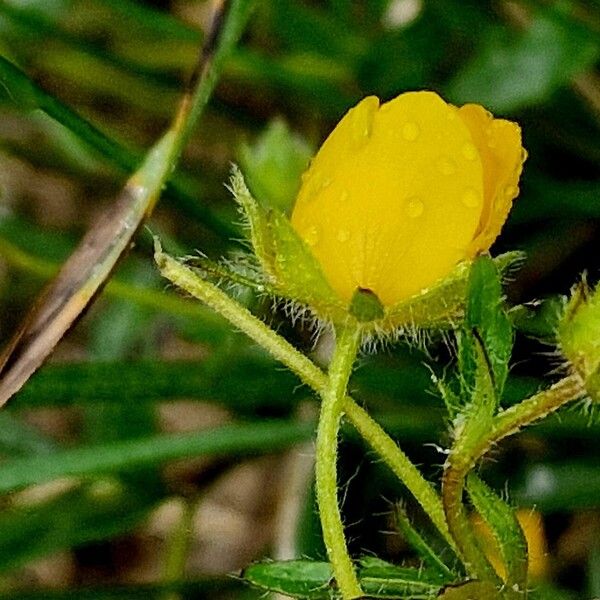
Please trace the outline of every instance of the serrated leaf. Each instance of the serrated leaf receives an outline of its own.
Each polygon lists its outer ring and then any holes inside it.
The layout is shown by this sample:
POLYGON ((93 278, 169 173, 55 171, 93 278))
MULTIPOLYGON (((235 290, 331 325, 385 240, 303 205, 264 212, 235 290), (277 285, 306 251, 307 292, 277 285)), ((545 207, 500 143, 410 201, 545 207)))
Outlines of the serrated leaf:
POLYGON ((472 472, 467 478, 467 489, 474 506, 490 528, 499 548, 506 570, 506 584, 512 589, 527 590, 528 562, 527 543, 524 533, 516 517, 514 510, 472 472))
POLYGON ((276 119, 271 121, 264 131, 252 145, 245 144, 240 148, 239 155, 240 163, 251 190, 258 201, 268 207, 279 210, 287 214, 293 205, 295 198, 300 186, 301 176, 314 152, 310 146, 300 135, 293 133, 283 119, 276 119))
MULTIPOLYGON (((304 560, 291 561, 268 562, 253 564, 244 571, 243 577, 254 585, 272 591, 307 600, 324 600, 337 596, 330 563, 304 560)), ((358 574, 359 580, 365 594, 368 598, 387 599, 410 598, 414 600, 435 598, 442 586, 449 582, 431 570, 399 567, 376 558, 368 557, 361 559, 358 574)))

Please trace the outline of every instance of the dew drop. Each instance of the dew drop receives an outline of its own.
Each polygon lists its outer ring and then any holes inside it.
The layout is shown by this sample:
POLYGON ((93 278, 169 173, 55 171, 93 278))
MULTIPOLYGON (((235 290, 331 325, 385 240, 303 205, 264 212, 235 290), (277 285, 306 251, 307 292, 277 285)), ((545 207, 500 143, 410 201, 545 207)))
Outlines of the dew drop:
POLYGON ((340 202, 345 203, 348 201, 349 197, 349 193, 347 190, 343 190, 340 195, 339 200, 340 198, 340 202))
POLYGON ((418 137, 420 133, 420 128, 416 123, 412 122, 406 122, 402 128, 402 135, 405 140, 410 141, 415 141, 418 137))
POLYGON ((344 229, 340 229, 337 233, 336 238, 339 242, 343 243, 347 242, 350 238, 350 233, 348 230, 344 229))
POLYGON ((391 102, 388 102, 381 105, 379 111, 382 113, 386 113, 390 111, 392 107, 392 106, 391 102))
POLYGON ((474 208, 478 206, 480 202, 480 194, 473 188, 467 188, 463 194, 461 199, 463 204, 469 208, 474 208))
POLYGON ((518 195, 518 191, 519 191, 517 187, 511 185, 504 187, 504 196, 509 199, 513 199, 514 198, 518 195))
POLYGON ((330 186, 332 182, 332 179, 328 177, 327 177, 323 179, 321 185, 322 188, 326 188, 330 186))
POLYGON ((359 105, 352 113, 352 134, 354 142, 359 146, 365 143, 372 133, 373 123, 376 110, 372 105, 364 103, 366 104, 359 105))
POLYGON ((417 197, 412 197, 414 198, 409 198, 405 206, 406 214, 411 218, 418 218, 423 214, 424 210, 424 204, 422 200, 417 197))
POLYGON ((310 246, 316 246, 319 241, 319 232, 316 226, 311 226, 306 232, 304 236, 305 242, 310 246))
POLYGON ((440 172, 445 175, 453 175, 456 171, 456 163, 451 159, 447 157, 442 157, 437 161, 437 166, 440 172))
POLYGON ((465 144, 462 148, 462 153, 465 159, 472 161, 476 159, 478 154, 477 149, 471 142, 465 144))
POLYGON ((526 149, 522 147, 521 152, 521 161, 524 162, 526 161, 528 157, 528 153, 526 149))

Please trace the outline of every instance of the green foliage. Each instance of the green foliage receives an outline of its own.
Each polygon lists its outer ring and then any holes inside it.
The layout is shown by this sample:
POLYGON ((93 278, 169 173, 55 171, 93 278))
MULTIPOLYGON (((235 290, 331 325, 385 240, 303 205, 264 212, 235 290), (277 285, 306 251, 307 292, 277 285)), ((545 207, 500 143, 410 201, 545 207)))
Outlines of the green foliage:
POLYGON ((468 476, 467 487, 471 501, 490 529, 498 545, 503 562, 506 567, 506 585, 520 594, 529 587, 527 573, 528 569, 527 542, 524 534, 517 520, 514 509, 505 502, 479 478, 472 473, 468 476))
MULTIPOLYGON (((338 597, 336 593, 330 565, 322 562, 299 560, 291 561, 257 563, 244 570, 243 576, 250 584, 273 591, 277 591, 295 598, 310 600, 325 600, 332 597, 338 597)), ((363 558, 358 571, 359 580, 363 589, 369 598, 378 599, 405 597, 415 600, 435 598, 443 585, 449 581, 434 571, 399 567, 374 558, 363 558)))
POLYGON ((528 24, 525 31, 516 33, 503 27, 497 27, 488 32, 474 58, 456 77, 451 84, 449 91, 454 101, 463 103, 475 100, 495 111, 506 112, 537 104, 560 86, 568 82, 570 78, 583 72, 595 63, 600 53, 600 45, 597 38, 584 24, 575 23, 557 9, 535 12, 532 22, 528 24))
POLYGON ((459 345, 459 365, 462 382, 467 394, 477 386, 481 371, 488 371, 493 382, 495 398, 500 399, 508 373, 508 366, 513 344, 513 330, 509 319, 503 306, 502 291, 500 275, 493 261, 488 257, 483 256, 476 260, 471 268, 469 279, 468 297, 459 345))
MULTIPOLYGON (((562 296, 584 268, 597 277, 598 165, 598 2, 512 3, 448 1, 421 3, 420 12, 400 18, 387 0, 308 2, 259 2, 242 41, 225 61, 212 95, 205 91, 206 112, 181 165, 169 175, 152 231, 177 240, 178 255, 200 249, 212 257, 237 257, 240 228, 223 184, 232 161, 241 163, 253 194, 267 206, 287 212, 312 149, 353 102, 372 92, 386 100, 407 89, 435 89, 456 103, 477 101, 520 122, 529 156, 518 200, 494 254, 517 247, 529 254, 526 266, 505 289, 510 300, 524 303, 508 311, 516 338, 506 317, 497 270, 506 278, 505 259, 481 259, 472 274, 450 282, 444 292, 460 306, 469 287, 469 306, 459 345, 460 379, 443 387, 457 434, 479 440, 501 405, 507 408, 538 390, 557 364, 545 354, 553 348, 562 296), (514 340, 517 364, 507 369, 514 340)), ((140 232, 135 247, 113 275, 96 304, 59 349, 58 359, 40 370, 0 416, 0 487, 5 491, 0 512, 0 595, 7 600, 137 598, 262 597, 233 578, 202 579, 193 566, 173 584, 162 583, 159 569, 152 585, 86 585, 78 550, 99 539, 116 546, 158 506, 178 494, 205 495, 203 484, 173 475, 165 482, 162 467, 177 460, 204 457, 230 475, 229 465, 251 455, 278 452, 311 437, 312 422, 298 423, 295 415, 311 392, 205 307, 173 293, 149 268, 149 233, 140 232), (36 584, 30 564, 61 551, 70 553, 83 587, 69 582, 64 589, 19 589, 36 584), (198 432, 166 434, 163 420, 182 398, 195 415, 208 403, 229 423, 198 432), (66 477, 68 486, 58 494, 34 486, 66 477), (42 495, 32 504, 27 493, 42 495)), ((101 213, 172 116, 204 36, 193 4, 122 0, 39 0, 0 3, 0 82, 2 201, 0 220, 0 333, 4 346, 42 285, 56 272, 86 228, 101 213)), ((544 421, 485 467, 485 479, 501 490, 507 480, 512 500, 553 516, 551 535, 564 547, 572 537, 571 523, 585 522, 600 498, 597 418, 577 409, 544 421)), ((365 356, 352 381, 352 391, 433 479, 439 459, 427 444, 443 439, 445 412, 430 392, 428 364, 440 357, 433 374, 442 381, 448 353, 434 341, 430 357, 400 343, 380 354, 365 356)), ((450 582, 448 556, 414 522, 411 504, 397 525, 412 547, 400 557, 424 561, 430 581, 415 582, 416 571, 383 564, 360 567, 372 593, 383 580, 394 598, 410 589, 447 598, 493 598, 496 592, 478 581, 462 585, 462 575, 450 582)), ((395 501, 406 492, 381 469, 364 459, 343 503, 350 536, 367 549, 400 563, 399 548, 380 541, 382 497, 395 501)), ((285 577, 277 563, 260 563, 247 570, 277 586, 328 585, 327 564, 299 562, 285 577)), ((505 502, 469 481, 470 500, 494 528, 506 550, 518 537, 505 502)), ((558 600, 598 596, 599 565, 592 555, 568 567, 589 574, 565 591, 541 582, 529 597, 558 600)), ((237 296, 301 350, 312 351, 311 332, 288 324, 260 294, 237 296)), ((358 435, 346 424, 340 460, 343 488, 357 469, 358 435)), ((410 313, 438 327, 442 318, 423 302, 397 310, 399 323, 410 313)), ((324 556, 317 533, 305 541, 299 556, 324 556)), ((567 582, 566 569, 553 559, 551 579, 567 582)), ((213 467, 200 467, 199 478, 214 476, 213 467)), ((460 310, 452 311, 453 325, 461 324, 460 310)), ((304 510, 316 519, 311 501, 304 510)), ((517 554, 504 560, 518 566, 517 554)))

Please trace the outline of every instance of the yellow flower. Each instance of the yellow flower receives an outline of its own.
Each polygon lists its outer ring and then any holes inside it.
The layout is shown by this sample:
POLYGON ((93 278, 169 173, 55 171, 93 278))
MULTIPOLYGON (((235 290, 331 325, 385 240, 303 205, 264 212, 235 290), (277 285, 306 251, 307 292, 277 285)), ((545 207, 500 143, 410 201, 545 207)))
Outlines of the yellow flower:
POLYGON ((367 97, 347 113, 324 143, 305 174, 291 217, 292 227, 310 248, 331 288, 345 303, 350 303, 357 289, 368 290, 377 296, 384 307, 390 307, 426 290, 451 273, 458 264, 488 249, 499 234, 518 191, 518 182, 525 156, 518 124, 494 118, 479 105, 469 104, 459 108, 446 103, 435 92, 407 92, 380 106, 377 97, 367 97))

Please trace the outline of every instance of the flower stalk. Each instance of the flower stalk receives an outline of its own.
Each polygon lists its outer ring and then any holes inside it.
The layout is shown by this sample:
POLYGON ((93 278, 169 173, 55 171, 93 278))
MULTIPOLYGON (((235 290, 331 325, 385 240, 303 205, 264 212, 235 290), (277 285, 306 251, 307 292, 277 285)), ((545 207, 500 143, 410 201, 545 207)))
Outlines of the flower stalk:
MULTIPOLYGON (((155 260, 163 276, 177 286, 203 302, 225 318, 298 376, 307 385, 322 397, 328 386, 328 377, 320 368, 283 338, 216 286, 198 276, 190 269, 173 258, 162 252, 159 241, 155 239, 155 260)), ((402 482, 421 505, 445 540, 454 548, 455 544, 448 530, 441 500, 432 485, 428 482, 396 443, 392 440, 378 423, 347 394, 344 399, 343 409, 348 419, 360 434, 402 482)))
POLYGON ((336 327, 336 344, 328 374, 328 384, 321 394, 322 400, 316 440, 316 493, 324 540, 337 585, 344 600, 354 599, 363 595, 347 548, 338 500, 337 485, 337 460, 338 436, 348 382, 360 343, 361 335, 359 329, 351 327, 336 327))

